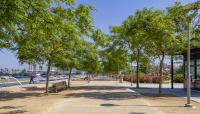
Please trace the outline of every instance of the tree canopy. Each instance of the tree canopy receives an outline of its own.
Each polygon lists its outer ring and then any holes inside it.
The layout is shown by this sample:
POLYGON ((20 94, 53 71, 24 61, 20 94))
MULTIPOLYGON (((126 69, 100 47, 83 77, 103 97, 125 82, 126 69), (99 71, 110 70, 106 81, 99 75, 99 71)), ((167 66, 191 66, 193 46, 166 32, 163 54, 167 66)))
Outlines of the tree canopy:
POLYGON ((121 23, 121 25, 110 27, 110 34, 106 34, 93 26, 94 22, 91 13, 94 8, 91 6, 81 4, 77 5, 74 0, 34 0, 30 1, 26 0, 0 0, 0 49, 6 48, 13 51, 16 55, 20 63, 36 64, 37 63, 47 63, 46 93, 48 93, 48 81, 49 79, 51 66, 54 65, 59 68, 67 70, 70 70, 70 78, 72 69, 74 68, 85 71, 92 74, 100 73, 113 74, 119 74, 119 72, 130 73, 132 69, 133 62, 136 62, 137 66, 137 87, 139 87, 139 83, 138 74, 140 70, 144 70, 146 65, 148 66, 152 58, 159 58, 160 78, 159 91, 161 95, 161 91, 163 63, 166 56, 180 53, 186 49, 187 28, 191 22, 192 34, 192 38, 191 43, 192 47, 199 47, 200 42, 199 37, 200 28, 199 9, 199 1, 185 6, 178 2, 164 10, 146 8, 136 11, 134 15, 131 15, 121 23))

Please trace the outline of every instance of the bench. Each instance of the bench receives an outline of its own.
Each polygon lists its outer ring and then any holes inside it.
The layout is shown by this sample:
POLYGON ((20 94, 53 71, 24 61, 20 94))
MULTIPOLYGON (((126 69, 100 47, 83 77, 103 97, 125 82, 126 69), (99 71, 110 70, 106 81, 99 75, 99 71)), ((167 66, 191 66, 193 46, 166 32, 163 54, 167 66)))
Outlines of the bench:
POLYGON ((67 87, 66 81, 59 81, 61 82, 57 82, 53 83, 49 90, 51 92, 56 92, 57 94, 58 91, 66 89, 67 87))

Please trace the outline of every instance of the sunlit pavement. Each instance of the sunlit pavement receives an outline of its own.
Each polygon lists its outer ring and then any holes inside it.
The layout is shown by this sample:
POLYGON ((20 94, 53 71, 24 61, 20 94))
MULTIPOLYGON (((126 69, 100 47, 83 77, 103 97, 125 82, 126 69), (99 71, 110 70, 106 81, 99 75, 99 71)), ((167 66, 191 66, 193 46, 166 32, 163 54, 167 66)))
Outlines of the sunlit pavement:
POLYGON ((59 102, 52 107, 47 111, 43 114, 163 114, 163 112, 160 112, 157 108, 153 107, 145 100, 140 97, 137 93, 133 93, 128 91, 128 87, 122 87, 115 81, 93 81, 89 84, 86 84, 84 88, 75 92, 75 93, 66 96, 66 100, 64 100, 61 102, 59 102))
MULTIPOLYGON (((148 83, 141 83, 138 85, 142 88, 158 88, 158 84, 148 83)), ((118 82, 117 80, 116 85, 120 86, 133 87, 136 87, 136 83, 133 83, 132 86, 131 85, 131 83, 129 82, 124 81, 123 83, 118 83, 118 82)), ((174 83, 174 88, 183 88, 183 83, 174 83)), ((162 86, 162 88, 171 88, 171 83, 163 83, 162 86)))
MULTIPOLYGON (((178 97, 181 97, 186 98, 186 96, 187 94, 185 89, 183 89, 183 83, 174 83, 174 89, 171 89, 171 83, 167 83, 169 84, 162 84, 162 92, 165 94, 170 94, 174 95, 178 97)), ((157 94, 158 92, 158 84, 148 84, 140 83, 140 88, 143 88, 141 89, 131 89, 134 91, 138 93, 145 94, 157 94), (145 88, 147 89, 144 89, 145 88)), ((192 90, 191 93, 191 100, 196 101, 194 102, 199 102, 200 104, 200 91, 194 90, 192 90)), ((136 87, 136 84, 135 83, 131 86, 131 83, 127 82, 122 82, 124 83, 117 83, 118 86, 132 87, 134 87, 132 88, 136 87)))

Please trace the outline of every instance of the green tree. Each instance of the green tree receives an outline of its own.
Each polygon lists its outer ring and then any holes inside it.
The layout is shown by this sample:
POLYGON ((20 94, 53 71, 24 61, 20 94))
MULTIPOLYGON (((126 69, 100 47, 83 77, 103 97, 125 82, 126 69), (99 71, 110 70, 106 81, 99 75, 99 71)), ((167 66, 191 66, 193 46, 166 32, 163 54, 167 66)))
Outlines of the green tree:
POLYGON ((70 83, 72 70, 74 68, 78 68, 80 63, 79 58, 80 55, 81 57, 80 51, 82 47, 81 44, 82 44, 81 39, 82 38, 78 37, 74 39, 72 39, 72 37, 68 39, 67 39, 62 43, 64 43, 64 47, 65 47, 63 51, 64 53, 62 57, 61 55, 59 60, 58 58, 55 62, 55 66, 63 70, 68 70, 69 72, 68 83, 68 87, 72 86, 71 85, 70 83))
POLYGON ((183 43, 185 41, 184 38, 175 31, 176 27, 176 24, 169 15, 163 12, 164 11, 149 9, 145 9, 141 11, 145 16, 146 17, 142 19, 143 21, 143 28, 148 36, 148 43, 146 46, 146 51, 147 49, 149 54, 159 58, 160 64, 159 69, 160 67, 159 74, 159 95, 163 94, 162 93, 161 89, 162 87, 163 67, 163 63, 166 55, 169 54, 175 53, 181 49, 182 49, 183 43))
POLYGON ((145 53, 145 49, 144 47, 147 40, 146 41, 146 36, 147 36, 141 28, 139 23, 141 19, 144 15, 138 11, 134 16, 130 16, 125 20, 121 26, 115 27, 111 27, 111 32, 118 38, 115 40, 118 40, 124 43, 119 44, 121 45, 125 45, 123 46, 129 53, 131 65, 134 61, 136 61, 137 67, 136 73, 137 75, 137 80, 136 87, 139 88, 139 74, 140 66, 144 66, 141 64, 148 62, 148 57, 145 53))
POLYGON ((176 2, 174 5, 167 8, 168 14, 176 24, 176 32, 183 35, 183 37, 187 37, 188 23, 190 23, 191 27, 191 38, 192 36, 191 43, 191 47, 199 47, 199 33, 200 29, 199 28, 200 24, 199 17, 200 19, 199 8, 199 2, 195 2, 188 4, 184 5, 179 2, 176 2), (191 14, 188 14, 189 13, 191 14))
POLYGON ((109 42, 106 47, 102 50, 100 51, 101 61, 102 68, 102 72, 108 74, 118 74, 119 76, 120 72, 124 72, 128 70, 126 69, 130 69, 130 64, 128 64, 129 59, 128 55, 128 51, 122 47, 125 45, 120 45, 124 42, 123 41, 117 40, 116 41, 117 37, 113 35, 114 36, 108 36, 109 40, 108 40, 109 42))
POLYGON ((79 59, 80 61, 80 67, 78 67, 82 70, 87 72, 88 74, 89 72, 88 76, 88 81, 90 81, 90 77, 89 75, 93 75, 97 73, 99 73, 99 66, 100 68, 99 58, 98 51, 94 43, 89 42, 85 41, 84 41, 82 45, 83 45, 83 48, 80 53, 81 53, 81 55, 79 59))
POLYGON ((84 35, 88 35, 92 25, 92 19, 90 15, 90 11, 92 10, 92 6, 86 6, 82 5, 76 6, 75 5, 73 0, 49 0, 45 1, 28 2, 26 7, 22 10, 25 10, 25 17, 27 18, 22 18, 22 21, 18 22, 12 26, 14 30, 13 34, 14 40, 15 45, 14 45, 13 49, 17 51, 17 55, 21 63, 28 63, 47 62, 48 66, 47 72, 46 87, 46 92, 48 95, 48 86, 50 71, 51 66, 64 56, 65 56, 65 51, 68 47, 67 48, 66 42, 70 40, 75 40, 79 37, 83 37, 84 35), (65 7, 62 7, 64 3, 65 7))
POLYGON ((26 17, 27 12, 25 11, 29 8, 27 8, 30 4, 31 3, 25 0, 20 1, 18 0, 1 0, 0 3, 0 49, 5 48, 9 48, 13 43, 14 38, 18 38, 18 35, 15 27, 17 23, 22 23, 23 19, 23 17, 26 17))

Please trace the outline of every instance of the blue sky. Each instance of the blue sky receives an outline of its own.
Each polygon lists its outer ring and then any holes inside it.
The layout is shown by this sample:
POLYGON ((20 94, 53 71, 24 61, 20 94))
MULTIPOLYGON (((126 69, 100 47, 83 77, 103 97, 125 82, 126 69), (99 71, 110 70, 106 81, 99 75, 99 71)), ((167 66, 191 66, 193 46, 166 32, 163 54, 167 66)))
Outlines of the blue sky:
MULTIPOLYGON (((109 33, 109 26, 116 25, 120 25, 122 21, 128 17, 129 15, 133 15, 138 9, 142 9, 145 7, 149 8, 162 9, 162 10, 166 8, 168 6, 173 5, 173 3, 177 0, 76 0, 76 3, 81 3, 87 5, 91 5, 95 7, 95 9, 92 13, 92 15, 94 19, 94 25, 98 28, 105 32, 105 33, 109 33)), ((26 65, 20 65, 17 60, 17 59, 14 54, 6 50, 2 50, 0 53, 0 67, 14 68, 18 68, 20 69, 25 68, 28 66, 26 65)), ((184 4, 196 1, 198 0, 178 0, 180 1, 184 4)))

